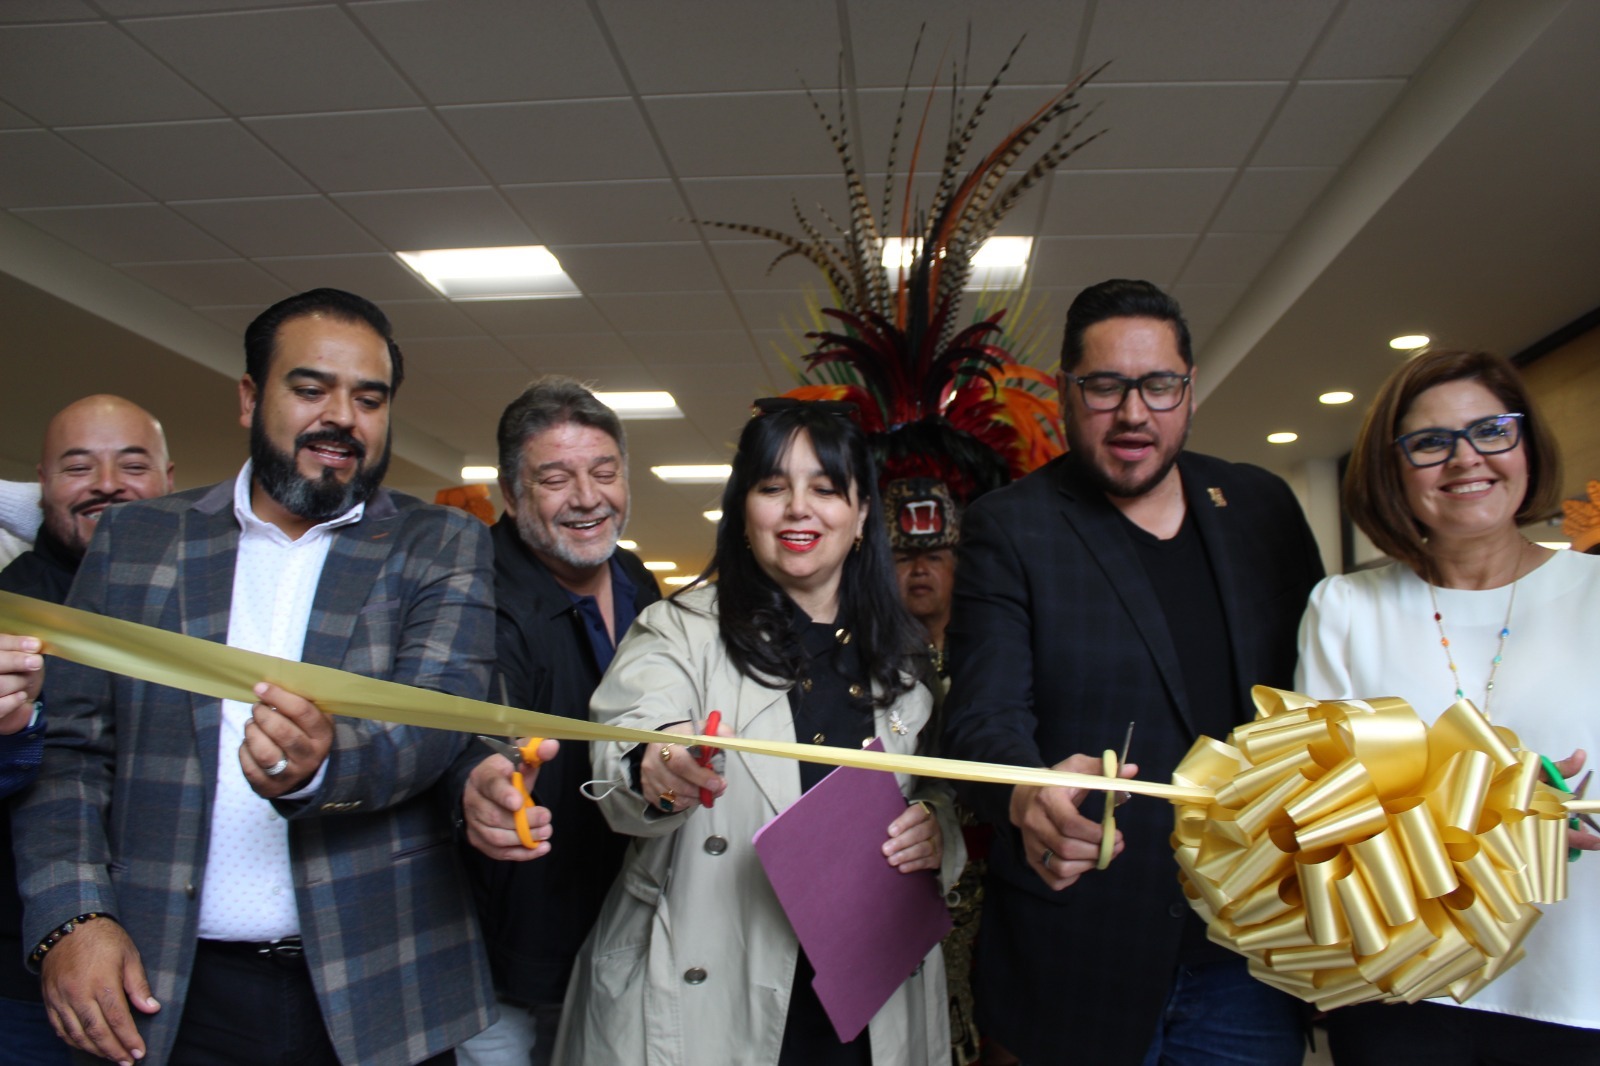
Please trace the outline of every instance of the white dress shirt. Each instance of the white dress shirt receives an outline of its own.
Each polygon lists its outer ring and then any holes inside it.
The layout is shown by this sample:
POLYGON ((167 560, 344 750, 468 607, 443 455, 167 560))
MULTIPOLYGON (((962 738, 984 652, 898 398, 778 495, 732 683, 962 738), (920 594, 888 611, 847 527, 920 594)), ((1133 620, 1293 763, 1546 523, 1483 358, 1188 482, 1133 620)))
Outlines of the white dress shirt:
MULTIPOLYGON (((252 705, 226 699, 222 704, 218 746, 218 774, 211 817, 210 843, 200 903, 199 936, 210 940, 265 941, 296 935, 300 932, 289 854, 288 826, 269 801, 254 793, 240 766, 240 749, 252 705)), ((329 548, 331 530, 360 520, 364 503, 292 540, 275 526, 258 518, 251 507, 252 465, 247 460, 235 482, 234 511, 241 525, 226 644, 290 660, 300 659, 316 590, 329 548)), ((321 781, 322 767, 298 795, 313 791, 321 781)))

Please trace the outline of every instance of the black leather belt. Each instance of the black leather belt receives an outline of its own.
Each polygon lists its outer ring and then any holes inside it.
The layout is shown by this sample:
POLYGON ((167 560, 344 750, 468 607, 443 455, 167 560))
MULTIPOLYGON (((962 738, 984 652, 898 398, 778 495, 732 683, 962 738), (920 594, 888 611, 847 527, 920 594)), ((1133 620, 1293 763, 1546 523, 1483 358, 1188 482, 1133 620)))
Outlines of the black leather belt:
POLYGON ((203 939, 199 941, 201 947, 228 954, 245 954, 269 959, 285 965, 303 965, 305 952, 302 939, 299 935, 269 941, 226 941, 203 939))

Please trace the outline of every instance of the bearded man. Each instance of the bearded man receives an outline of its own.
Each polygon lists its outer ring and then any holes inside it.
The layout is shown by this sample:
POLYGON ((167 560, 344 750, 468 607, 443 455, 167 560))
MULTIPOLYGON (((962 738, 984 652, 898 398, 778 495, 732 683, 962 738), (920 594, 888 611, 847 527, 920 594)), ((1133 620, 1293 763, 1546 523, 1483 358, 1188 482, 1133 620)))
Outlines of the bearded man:
MULTIPOLYGON (((121 1062, 362 1064, 450 1063, 454 1046, 488 1025, 492 1003, 485 960, 446 812, 432 788, 465 744, 459 734, 324 715, 312 702, 264 681, 253 705, 194 695, 65 662, 54 662, 46 688, 48 731, 42 767, 14 825, 30 964, 41 971, 44 998, 58 1033, 78 1049, 121 1062)), ((340 290, 318 289, 276 303, 248 326, 239 399, 251 455, 236 478, 214 486, 104 510, 67 602, 72 606, 238 647, 476 699, 486 696, 494 648, 488 531, 467 516, 380 488, 390 453, 390 412, 404 369, 386 317, 370 302, 340 290)))
MULTIPOLYGON (((1099 773, 1101 760, 1077 754, 1119 748, 1133 719, 1132 756, 1143 778, 1165 781, 1198 736, 1220 738, 1253 715, 1249 687, 1293 683, 1298 619, 1322 569, 1314 540, 1289 486, 1268 472, 1183 450, 1194 411, 1194 368, 1187 326, 1175 301, 1146 281, 1111 280, 1082 291, 1069 309, 1058 385, 1070 451, 1018 482, 977 499, 964 516, 949 641, 956 670, 947 708, 946 754, 956 758, 1099 773)), ((975 787, 968 799, 998 829, 989 859, 975 977, 979 1031, 1029 1064, 1075 1060, 1104 1064, 1236 1062, 1298 1064, 1303 1056, 1302 1015, 1297 1001, 1251 979, 1242 959, 1211 943, 1183 897, 1168 842, 1173 816, 1166 803, 1135 799, 1119 815, 1118 859, 1097 872, 1100 796, 1084 816, 1079 789, 975 787)))

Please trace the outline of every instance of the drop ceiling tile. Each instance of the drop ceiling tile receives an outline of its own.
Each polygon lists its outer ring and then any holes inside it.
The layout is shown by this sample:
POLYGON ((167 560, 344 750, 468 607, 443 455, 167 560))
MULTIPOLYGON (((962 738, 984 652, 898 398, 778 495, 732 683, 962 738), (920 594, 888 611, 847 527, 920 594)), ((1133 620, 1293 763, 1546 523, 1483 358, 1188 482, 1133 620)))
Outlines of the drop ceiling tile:
POLYGON ((1250 284, 1282 242, 1284 234, 1264 233, 1245 233, 1241 234, 1211 233, 1205 237, 1184 272, 1181 282, 1203 284, 1250 284))
POLYGON ((491 454, 495 449, 495 434, 497 418, 504 408, 517 398, 538 375, 519 367, 499 370, 456 370, 441 376, 453 393, 480 410, 493 413, 490 418, 480 420, 482 438, 476 446, 491 454))
POLYGON ((1412 0, 1398 5, 1389 0, 1348 0, 1341 14, 1317 50, 1303 76, 1310 78, 1410 77, 1450 35, 1473 4, 1473 0, 1412 0))
POLYGON ((550 246, 563 268, 585 294, 592 295, 607 293, 671 293, 722 289, 723 285, 704 246, 699 243, 663 243, 619 245, 550 246))
POLYGON ((99 13, 82 0, 13 0, 0 6, 0 23, 53 22, 89 18, 97 18, 99 13))
POLYGON ((548 332, 561 333, 602 333, 610 331, 610 327, 594 304, 583 298, 465 302, 456 305, 491 335, 535 335, 548 332))
POLYGON ((847 7, 854 52, 857 85, 903 87, 919 25, 925 22, 920 54, 911 82, 913 93, 932 84, 937 74, 940 85, 948 85, 949 69, 935 70, 941 54, 966 56, 966 36, 970 27, 972 40, 966 83, 981 86, 993 77, 1013 46, 1023 41, 1002 84, 1065 84, 1074 74, 1070 68, 1086 5, 1084 0, 1059 0, 1037 5, 986 4, 980 24, 972 25, 972 10, 968 4, 932 5, 923 0, 850 0, 847 7))
POLYGON ((148 196, 54 134, 43 130, 0 131, 0 205, 9 208, 57 206, 103 203, 131 203, 149 200, 148 196))
POLYGON ((0 102, 0 129, 19 129, 36 128, 39 124, 18 111, 0 102))
POLYGON ((98 6, 111 16, 122 18, 188 14, 203 14, 255 8, 268 8, 298 6, 297 0, 98 0, 98 6))
POLYGON ((1286 232, 1294 227, 1338 171, 1334 168, 1263 168, 1251 167, 1243 173, 1212 226, 1217 232, 1286 232))
POLYGON ((618 294, 593 297, 593 301, 611 325, 623 333, 658 330, 669 331, 739 329, 743 326, 726 293, 652 294, 618 294))
POLYGON ((780 4, 751 4, 742 0, 699 0, 689 9, 669 4, 641 4, 633 0, 601 0, 598 8, 640 93, 717 92, 732 90, 789 89, 797 87, 803 76, 811 85, 835 85, 840 44, 837 6, 830 0, 793 0, 780 4), (683 42, 681 47, 663 47, 667 41, 683 42), (708 63, 708 42, 717 59, 708 63))
POLYGON ((1222 200, 1235 171, 1219 168, 1202 170, 1090 171, 1060 171, 1054 176, 1041 232, 1047 236, 1199 233, 1222 200))
POLYGON ((379 304, 392 300, 414 300, 427 298, 434 290, 391 255, 384 254, 263 258, 257 264, 298 291, 321 287, 333 287, 357 293, 379 304))
POLYGON ((248 326, 268 305, 251 303, 246 305, 220 306, 201 306, 193 308, 196 312, 229 330, 242 338, 248 326))
POLYGON ((206 117, 220 114, 217 107, 118 29, 104 22, 57 25, 0 27, 0 98, 46 124, 59 125, 150 121, 206 117))
MULTIPOLYGON (((695 217, 702 220, 766 227, 800 237, 805 236, 795 216, 796 204, 807 219, 822 232, 832 232, 823 217, 823 211, 842 224, 848 224, 848 196, 846 183, 841 172, 838 176, 733 177, 708 179, 686 179, 683 184, 695 217)), ((704 230, 706 238, 713 241, 749 241, 750 237, 727 228, 706 226, 704 230)), ((882 182, 874 181, 870 186, 870 201, 875 212, 881 212, 882 182)))
POLYGON ((217 120, 126 126, 85 127, 61 131, 65 137, 99 160, 162 200, 263 196, 310 192, 310 186, 233 120, 217 120))
POLYGON ((1185 284, 1174 286, 1170 293, 1179 303, 1190 328, 1192 346, 1203 377, 1204 369, 1204 345, 1249 288, 1243 284, 1185 284))
POLYGON ((627 243, 654 241, 693 240, 697 233, 692 225, 682 220, 691 214, 670 180, 595 182, 505 186, 501 190, 544 240, 553 245, 627 243))
POLYGON ((1191 236, 1169 235, 1165 236, 1128 236, 1043 238, 1035 243, 1029 282, 1035 288, 1077 290, 1110 278, 1143 278, 1163 288, 1170 284, 1196 240, 1191 236))
POLYGON ((462 106, 437 109, 441 118, 460 138, 476 159, 497 183, 538 183, 663 178, 668 175, 633 100, 617 99, 462 106))
POLYGON ((237 253, 250 257, 347 254, 380 250, 380 245, 326 198, 319 196, 173 202, 169 206, 232 247, 237 253))
POLYGON ((164 206, 153 204, 40 209, 16 212, 19 217, 106 262, 153 262, 225 258, 233 254, 230 250, 164 206))
POLYGON ((826 133, 802 92, 769 92, 645 98, 644 104, 660 135, 664 149, 676 173, 687 178, 739 175, 831 175, 841 170, 826 133))
POLYGON ((298 7, 286 9, 128 21, 125 28, 180 73, 236 116, 409 106, 420 102, 400 76, 343 11, 335 7, 298 7))
POLYGON ((432 114, 422 108, 249 119, 247 125, 324 192, 345 192, 475 186, 486 184, 485 177, 432 114))
POLYGON ((1308 0, 1287 4, 1272 0, 1211 0, 1203 4, 1173 3, 1169 0, 1120 0, 1095 6, 1085 60, 1090 67, 1111 59, 1112 63, 1101 77, 1110 82, 1158 81, 1255 80, 1287 78, 1297 70, 1337 7, 1335 0, 1308 0))
POLYGON ((488 337, 461 337, 414 340, 407 342, 404 347, 405 355, 438 376, 448 385, 453 375, 459 372, 499 371, 524 376, 529 374, 529 368, 496 339, 488 337))
POLYGON ((1366 137, 1402 92, 1405 83, 1396 80, 1376 81, 1303 82, 1297 86, 1251 162, 1261 166, 1339 166, 1346 162, 1359 143, 1366 137))
POLYGON ((1084 102, 1099 107, 1084 129, 1108 131, 1073 157, 1066 167, 1071 170, 1235 167, 1244 164, 1246 156, 1261 134, 1286 86, 1274 83, 1222 85, 1113 85, 1096 83, 1083 91, 1084 102))
POLYGON ((825 292, 827 284, 825 275, 809 261, 797 256, 791 256, 778 263, 773 262, 785 250, 783 245, 773 241, 750 241, 714 242, 711 247, 730 289, 740 291, 771 290, 796 293, 809 288, 814 292, 825 292))
MULTIPOLYGON (((768 290, 764 291, 735 291, 734 297, 743 313, 746 321, 752 330, 779 330, 792 328, 799 334, 816 327, 808 306, 807 292, 799 291, 768 290)), ((811 294, 811 301, 816 300, 816 294, 811 294)))
POLYGON ((407 251, 434 248, 510 246, 538 243, 536 236, 492 188, 337 194, 331 198, 390 249, 407 251))
POLYGON ((529 335, 501 334, 499 339, 527 365, 543 372, 568 372, 564 370, 546 368, 580 366, 637 367, 639 362, 628 342, 614 331, 587 333, 569 333, 547 332, 529 335))
POLYGON ((445 104, 627 95, 628 88, 585 4, 531 4, 523 0, 478 0, 468 5, 441 0, 386 2, 349 4, 350 11, 431 103, 445 104))
POLYGON ((688 393, 714 385, 714 375, 687 375, 680 373, 668 373, 668 368, 682 365, 736 367, 759 362, 753 349, 749 332, 744 330, 695 330, 681 333, 655 332, 632 332, 625 335, 640 361, 663 381, 672 381, 674 391, 688 393))
POLYGON ((482 335, 484 331, 459 310, 458 306, 440 297, 426 300, 414 301, 388 301, 382 307, 391 321, 396 338, 404 345, 415 339, 426 338, 444 338, 482 335))
POLYGON ((131 276, 184 304, 192 306, 221 305, 256 305, 260 310, 293 293, 292 289, 256 266, 241 259, 204 262, 124 265, 121 269, 131 276))

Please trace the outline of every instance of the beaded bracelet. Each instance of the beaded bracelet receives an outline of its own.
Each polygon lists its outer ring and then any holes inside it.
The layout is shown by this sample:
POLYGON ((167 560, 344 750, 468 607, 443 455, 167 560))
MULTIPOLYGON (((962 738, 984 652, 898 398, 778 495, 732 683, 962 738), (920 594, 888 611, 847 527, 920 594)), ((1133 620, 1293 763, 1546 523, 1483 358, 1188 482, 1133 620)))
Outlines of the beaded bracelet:
POLYGON ((66 936, 71 933, 80 925, 93 919, 111 917, 103 912, 90 912, 78 916, 64 923, 51 932, 30 954, 30 963, 37 966, 48 952, 66 936))

